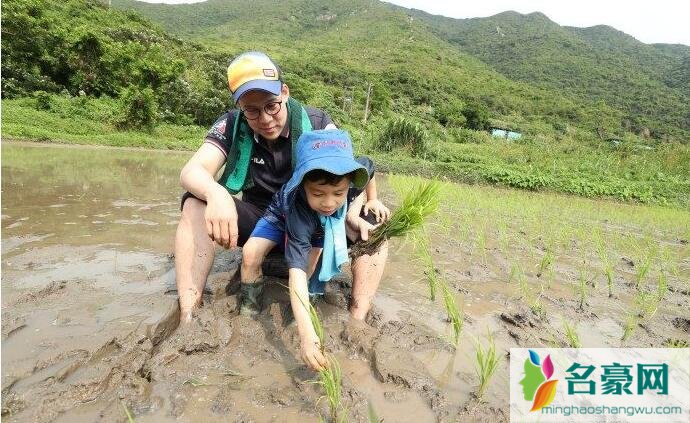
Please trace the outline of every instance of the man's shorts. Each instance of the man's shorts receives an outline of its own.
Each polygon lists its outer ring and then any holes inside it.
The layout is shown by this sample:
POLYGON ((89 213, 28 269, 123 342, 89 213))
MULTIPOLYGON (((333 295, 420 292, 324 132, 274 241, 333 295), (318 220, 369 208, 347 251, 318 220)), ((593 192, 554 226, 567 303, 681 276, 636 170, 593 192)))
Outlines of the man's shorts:
MULTIPOLYGON (((251 203, 237 199, 233 196, 238 217, 238 246, 243 246, 250 237, 255 226, 264 213, 264 210, 251 203)), ((191 197, 199 199, 189 192, 185 192, 182 196, 181 201, 180 210, 183 209, 185 201, 191 197)))

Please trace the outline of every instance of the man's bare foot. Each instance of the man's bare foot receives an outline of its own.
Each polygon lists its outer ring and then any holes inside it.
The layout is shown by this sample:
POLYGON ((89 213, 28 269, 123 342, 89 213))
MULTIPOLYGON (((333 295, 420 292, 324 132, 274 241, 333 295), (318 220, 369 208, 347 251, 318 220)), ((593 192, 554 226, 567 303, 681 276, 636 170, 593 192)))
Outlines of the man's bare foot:
POLYGON ((187 324, 191 322, 193 317, 193 311, 194 310, 191 309, 187 310, 181 310, 180 315, 180 324, 185 325, 183 324, 187 324))
POLYGON ((191 322, 193 317, 193 313, 196 308, 200 306, 201 302, 201 294, 196 288, 190 288, 186 290, 179 293, 180 315, 180 323, 185 324, 191 322))

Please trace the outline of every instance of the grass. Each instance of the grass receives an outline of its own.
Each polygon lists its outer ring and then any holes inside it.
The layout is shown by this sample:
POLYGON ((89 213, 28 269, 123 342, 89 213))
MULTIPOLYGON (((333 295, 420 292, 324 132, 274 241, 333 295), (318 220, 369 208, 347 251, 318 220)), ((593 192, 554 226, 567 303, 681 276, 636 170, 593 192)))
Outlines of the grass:
POLYGON ((491 334, 489 332, 488 339, 488 347, 485 349, 478 340, 476 343, 475 362, 475 369, 479 380, 479 384, 475 393, 478 400, 481 401, 487 390, 490 382, 498 367, 500 358, 497 354, 494 340, 491 334))
POLYGON ((34 109, 34 99, 2 100, 2 137, 20 140, 75 144, 102 145, 124 147, 140 147, 167 150, 196 150, 201 144, 208 129, 193 125, 158 124, 152 132, 131 130, 125 131, 117 129, 112 122, 113 116, 114 100, 105 98, 98 99, 92 98, 83 99, 76 97, 70 98, 53 96, 54 110, 48 111, 34 109), (35 123, 42 122, 41 126, 35 123))

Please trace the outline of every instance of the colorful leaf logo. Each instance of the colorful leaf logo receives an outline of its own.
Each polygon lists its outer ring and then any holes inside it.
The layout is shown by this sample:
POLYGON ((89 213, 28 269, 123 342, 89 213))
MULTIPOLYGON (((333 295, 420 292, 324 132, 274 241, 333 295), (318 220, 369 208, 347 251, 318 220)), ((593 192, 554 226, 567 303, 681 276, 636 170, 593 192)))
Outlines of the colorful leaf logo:
POLYGON ((535 351, 529 350, 529 359, 525 360, 524 366, 525 370, 525 376, 520 383, 523 387, 523 394, 526 400, 534 400, 530 412, 537 411, 551 403, 555 397, 557 384, 558 380, 550 380, 554 373, 554 366, 549 354, 542 361, 539 356, 535 351))
POLYGON ((552 402, 555 396, 556 391, 556 387, 558 380, 548 380, 541 384, 536 393, 532 407, 530 412, 539 410, 552 402))
POLYGON ((554 370, 553 364, 550 358, 550 355, 547 355, 542 366, 542 370, 544 375, 546 379, 550 379, 553 374, 554 370))

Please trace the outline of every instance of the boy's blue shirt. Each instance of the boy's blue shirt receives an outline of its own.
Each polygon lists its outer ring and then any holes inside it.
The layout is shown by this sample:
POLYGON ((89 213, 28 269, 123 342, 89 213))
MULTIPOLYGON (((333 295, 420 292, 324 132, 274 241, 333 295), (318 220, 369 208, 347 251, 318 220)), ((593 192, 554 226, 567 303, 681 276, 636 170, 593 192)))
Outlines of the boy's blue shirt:
MULTIPOLYGON (((285 256, 288 268, 298 268, 308 272, 308 257, 313 245, 322 245, 324 233, 318 213, 309 207, 304 190, 301 186, 292 192, 286 195, 284 186, 274 196, 265 213, 263 218, 273 224, 278 228, 286 233, 285 256)), ((355 159, 367 169, 370 180, 373 176, 375 171, 374 164, 368 157, 361 156, 355 159)), ((350 187, 347 200, 349 205, 363 190, 350 187)))

